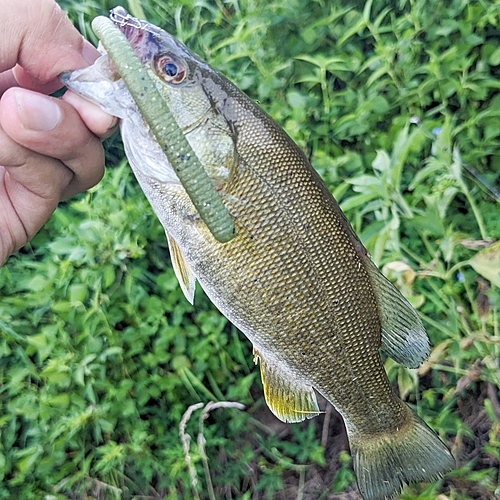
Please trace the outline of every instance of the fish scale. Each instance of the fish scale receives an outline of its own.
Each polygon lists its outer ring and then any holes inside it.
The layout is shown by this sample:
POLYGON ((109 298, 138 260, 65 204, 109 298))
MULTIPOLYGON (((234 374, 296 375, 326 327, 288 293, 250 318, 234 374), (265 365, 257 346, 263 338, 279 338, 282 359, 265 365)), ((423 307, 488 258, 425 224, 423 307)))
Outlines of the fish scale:
MULTIPOLYGON (((248 122, 244 120, 244 114, 238 113, 238 136, 244 138, 249 137, 249 144, 259 143, 259 148, 246 147, 243 138, 238 143, 238 155, 245 163, 242 177, 236 179, 226 187, 228 197, 239 199, 257 199, 257 193, 268 211, 271 198, 281 200, 280 205, 274 208, 275 219, 281 222, 275 227, 261 224, 260 206, 242 206, 242 212, 229 206, 236 223, 238 237, 224 246, 216 247, 215 251, 223 252, 224 270, 228 267, 238 272, 258 265, 262 289, 266 289, 269 303, 261 301, 261 295, 255 293, 255 281, 246 283, 240 278, 239 297, 253 297, 260 300, 256 313, 231 315, 230 319, 244 330, 256 331, 274 325, 273 333, 258 339, 259 352, 276 351, 311 384, 330 399, 343 414, 349 417, 350 407, 342 411, 347 400, 364 414, 371 409, 365 405, 385 404, 381 400, 367 401, 365 396, 354 397, 367 374, 369 385, 387 388, 385 372, 380 369, 381 362, 373 346, 380 347, 380 324, 377 307, 364 267, 329 198, 325 198, 323 191, 310 167, 296 147, 285 156, 276 154, 266 160, 264 169, 261 151, 290 149, 289 141, 272 133, 255 135, 245 133, 255 128, 252 117, 248 122), (277 239, 287 241, 292 238, 296 241, 294 248, 283 252, 273 251, 277 239), (302 351, 301 344, 317 346, 309 358, 296 355, 302 351), (315 335, 304 340, 300 334, 311 323, 316 324, 315 335), (307 373, 303 366, 331 366, 329 371, 307 373), (279 276, 271 288, 268 278, 272 268, 279 271, 279 276), (293 300, 298 293, 307 298, 310 308, 304 308, 304 300, 293 300), (371 352, 371 361, 357 355, 360 350, 371 352), (366 283, 364 288, 352 288, 353 279, 366 283), (282 323, 277 323, 274 311, 286 311, 278 317, 282 323), (338 370, 339 365, 347 363, 352 368, 338 370), (323 339, 325 334, 329 340, 325 350, 323 339), (378 368, 380 377, 374 378, 374 368, 378 368), (334 297, 342 297, 342 302, 335 304, 334 297), (256 236, 245 238, 245 230, 256 236), (350 359, 348 352, 354 354, 354 364, 350 359), (260 324, 254 325, 257 316, 260 324), (270 147, 263 141, 267 138, 270 147)), ((201 283, 210 296, 210 279, 193 269, 201 283)))
MULTIPOLYGON (((358 486, 364 500, 383 500, 399 492, 405 482, 438 479, 455 465, 452 455, 436 435, 392 390, 378 350, 382 349, 397 362, 414 369, 429 355, 429 341, 417 313, 392 284, 379 272, 322 180, 287 134, 262 110, 230 82, 167 33, 118 9, 119 27, 127 37, 142 63, 157 80, 155 85, 216 188, 236 227, 236 237, 222 244, 213 237, 175 175, 174 169, 150 133, 119 79, 111 79, 109 70, 99 73, 99 67, 107 66, 106 56, 92 67, 76 71, 63 82, 71 89, 119 115, 121 131, 130 165, 166 232, 175 272, 188 301, 193 302, 196 279, 219 310, 246 335, 253 345, 255 360, 259 360, 265 397, 272 412, 285 422, 296 422, 318 415, 317 390, 340 411, 346 425, 358 486), (170 74, 175 63, 184 79, 174 82, 154 62, 168 55, 170 74), (110 94, 109 85, 115 86, 115 94, 110 94)), ((168 144, 174 152, 177 144, 168 144)))

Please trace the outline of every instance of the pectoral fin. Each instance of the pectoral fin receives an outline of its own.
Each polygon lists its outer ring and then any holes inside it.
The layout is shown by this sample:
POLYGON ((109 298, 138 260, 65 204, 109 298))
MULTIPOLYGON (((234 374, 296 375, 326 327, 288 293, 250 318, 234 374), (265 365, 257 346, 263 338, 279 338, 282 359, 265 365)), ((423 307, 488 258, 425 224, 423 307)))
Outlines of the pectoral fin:
POLYGON ((415 310, 392 283, 383 276, 375 265, 371 261, 367 261, 367 266, 377 299, 382 329, 382 343, 381 348, 395 361, 409 368, 416 368, 429 356, 430 350, 429 340, 419 316, 415 310))
POLYGON ((168 243, 172 262, 173 268, 182 290, 187 300, 193 305, 195 288, 196 282, 196 278, 189 264, 186 260, 175 240, 167 233, 166 234, 168 243))
POLYGON ((275 362, 266 359, 266 357, 254 350, 254 360, 256 363, 260 359, 261 374, 264 391, 265 400, 273 414, 282 421, 287 422, 300 422, 307 418, 312 418, 320 413, 313 388, 298 381, 289 373, 283 369, 275 362))

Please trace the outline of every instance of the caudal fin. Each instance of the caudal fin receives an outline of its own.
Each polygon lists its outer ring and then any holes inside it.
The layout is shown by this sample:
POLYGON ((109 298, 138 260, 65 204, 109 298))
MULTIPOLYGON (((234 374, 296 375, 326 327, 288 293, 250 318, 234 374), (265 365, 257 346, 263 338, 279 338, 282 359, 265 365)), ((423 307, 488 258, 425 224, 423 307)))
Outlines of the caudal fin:
POLYGON ((410 409, 411 417, 409 424, 391 434, 368 436, 351 440, 351 450, 359 489, 364 500, 382 500, 390 498, 399 493, 405 483, 423 481, 431 481, 437 479, 455 467, 455 461, 451 453, 432 430, 415 414, 410 409))

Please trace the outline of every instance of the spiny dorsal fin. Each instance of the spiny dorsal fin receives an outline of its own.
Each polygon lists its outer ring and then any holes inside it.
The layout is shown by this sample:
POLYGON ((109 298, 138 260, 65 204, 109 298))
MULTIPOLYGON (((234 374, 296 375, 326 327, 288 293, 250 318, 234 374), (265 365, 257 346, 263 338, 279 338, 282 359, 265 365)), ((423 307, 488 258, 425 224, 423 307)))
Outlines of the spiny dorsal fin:
POLYGON ((367 258, 367 267, 377 300, 382 329, 382 343, 381 348, 395 361, 409 368, 416 368, 429 356, 430 352, 429 340, 420 318, 415 310, 392 283, 384 277, 372 261, 367 258))
POLYGON ((187 300, 193 305, 195 291, 196 277, 192 271, 191 267, 184 257, 180 249, 174 239, 166 232, 173 268, 182 290, 187 300))
POLYGON ((290 374, 282 368, 273 360, 269 360, 254 349, 254 361, 256 364, 260 357, 261 374, 264 391, 265 400, 273 414, 282 421, 291 423, 303 421, 304 419, 316 416, 320 413, 313 388, 298 381, 290 374))

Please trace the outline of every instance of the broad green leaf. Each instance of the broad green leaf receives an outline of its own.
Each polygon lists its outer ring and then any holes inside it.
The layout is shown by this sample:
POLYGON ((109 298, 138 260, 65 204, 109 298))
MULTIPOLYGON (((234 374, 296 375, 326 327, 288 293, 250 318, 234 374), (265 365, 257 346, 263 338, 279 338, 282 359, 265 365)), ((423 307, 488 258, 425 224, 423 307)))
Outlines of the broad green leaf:
POLYGON ((500 65, 500 47, 499 47, 490 55, 489 60, 489 64, 493 65, 491 66, 496 66, 500 65))
POLYGON ((389 171, 391 166, 391 160, 389 156, 386 151, 382 150, 378 150, 377 155, 375 159, 372 164, 373 168, 381 172, 389 171))
POLYGON ((492 245, 477 253, 469 262, 475 271, 493 284, 500 288, 500 240, 492 245))

